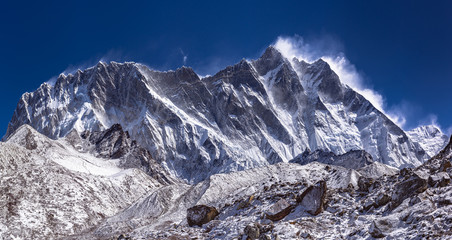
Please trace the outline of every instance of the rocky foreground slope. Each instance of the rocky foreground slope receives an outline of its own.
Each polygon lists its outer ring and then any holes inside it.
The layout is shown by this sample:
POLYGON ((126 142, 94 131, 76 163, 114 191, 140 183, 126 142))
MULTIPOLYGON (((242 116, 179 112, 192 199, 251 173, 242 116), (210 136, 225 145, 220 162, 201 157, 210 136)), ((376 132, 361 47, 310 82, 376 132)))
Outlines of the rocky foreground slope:
POLYGON ((109 239, 113 238, 146 239, 336 239, 372 239, 376 238, 397 239, 452 239, 452 185, 449 180, 452 175, 451 154, 451 144, 439 156, 415 169, 405 168, 400 171, 377 162, 369 162, 366 166, 354 169, 314 162, 303 165, 292 163, 280 163, 273 165, 234 173, 213 175, 208 179, 193 186, 172 185, 152 191, 121 212, 103 222, 91 232, 71 239, 109 239), (190 210, 197 205, 198 211, 190 210), (206 207, 204 212, 198 210, 206 207))
MULTIPOLYGON (((129 139, 114 137, 111 130, 100 133, 103 137, 97 138, 96 145, 92 145, 87 141, 77 141, 74 134, 58 141, 52 140, 42 135, 27 125, 23 125, 5 142, 0 142, 0 239, 53 239, 86 231, 108 217, 127 207, 142 196, 151 190, 178 181, 169 179, 167 173, 161 172, 160 166, 137 146, 122 147, 128 144, 129 139), (100 153, 96 147, 100 144, 106 146, 100 153)), ((122 135, 123 131, 115 131, 116 135, 122 135)))
POLYGON ((452 187, 450 183, 452 148, 452 142, 436 156, 417 168, 399 170, 372 160, 368 153, 355 151, 339 156, 330 153, 307 153, 288 163, 281 163, 237 172, 213 175, 195 185, 190 185, 170 177, 146 152, 132 141, 118 124, 103 132, 85 132, 79 135, 73 133, 59 140, 52 140, 38 133, 25 124, 4 143, 0 143, 0 201, 1 207, 0 236, 4 239, 204 239, 316 239, 364 239, 384 237, 395 239, 417 239, 432 238, 447 239, 452 237, 452 187), (315 159, 328 163, 311 162, 314 156, 324 156, 315 159))
POLYGON ((319 150, 342 154, 352 150, 365 150, 377 161, 396 167, 418 166, 442 148, 436 144, 429 144, 427 151, 419 142, 426 138, 413 139, 362 96, 341 82, 338 76, 322 58, 311 63, 287 58, 271 45, 259 59, 251 61, 243 60, 237 64, 224 69, 212 76, 201 79, 191 68, 183 67, 175 71, 159 72, 137 63, 100 63, 93 67, 67 75, 60 74, 54 85, 44 83, 34 92, 24 94, 18 104, 4 138, 5 140, 23 124, 28 124, 41 133, 53 139, 62 138, 74 130, 80 132, 105 130, 118 123, 167 170, 174 176, 195 184, 216 173, 227 173, 291 160, 307 149, 311 151, 319 150))

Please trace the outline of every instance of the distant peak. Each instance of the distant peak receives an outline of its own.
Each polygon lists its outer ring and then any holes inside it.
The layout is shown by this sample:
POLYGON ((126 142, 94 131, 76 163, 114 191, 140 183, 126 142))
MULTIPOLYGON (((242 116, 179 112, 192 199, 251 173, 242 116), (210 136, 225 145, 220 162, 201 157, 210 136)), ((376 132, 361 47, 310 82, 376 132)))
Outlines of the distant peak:
POLYGON ((278 50, 272 45, 270 45, 265 51, 261 57, 259 58, 262 59, 271 59, 280 58, 280 59, 284 58, 281 52, 278 50))
POLYGON ((318 65, 328 65, 327 61, 326 63, 322 58, 320 58, 313 63, 313 64, 318 65))

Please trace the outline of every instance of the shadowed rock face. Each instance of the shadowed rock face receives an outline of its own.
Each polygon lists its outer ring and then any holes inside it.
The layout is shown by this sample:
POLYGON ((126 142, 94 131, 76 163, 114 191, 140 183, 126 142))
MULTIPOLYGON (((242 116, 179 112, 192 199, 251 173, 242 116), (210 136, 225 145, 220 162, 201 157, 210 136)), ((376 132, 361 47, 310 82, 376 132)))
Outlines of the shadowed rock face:
POLYGON ((324 202, 325 200, 327 188, 326 183, 325 181, 321 181, 316 184, 316 185, 308 187, 297 199, 297 202, 306 209, 307 212, 313 215, 317 215, 323 211, 324 202))
POLYGON ((135 141, 131 139, 128 132, 123 130, 122 126, 118 124, 114 124, 109 129, 102 131, 94 131, 96 132, 85 131, 80 135, 82 147, 81 151, 91 151, 95 156, 108 159, 120 159, 119 163, 119 167, 124 168, 137 168, 142 170, 163 184, 174 183, 174 180, 169 175, 151 155, 148 150, 139 146, 135 141))
POLYGON ((363 150, 352 150, 346 153, 339 155, 337 155, 332 152, 326 152, 321 150, 317 150, 311 153, 308 149, 304 152, 293 159, 290 162, 304 165, 314 161, 320 162, 326 164, 336 165, 352 169, 357 169, 362 168, 374 162, 371 155, 363 150))
POLYGON ((196 225, 201 227, 202 225, 207 223, 214 219, 219 214, 216 208, 204 205, 197 205, 193 207, 192 207, 187 210, 187 221, 189 225, 190 226, 194 226, 196 225))
MULTIPOLYGON (((290 160, 302 153, 303 149, 329 151, 339 155, 351 150, 362 149, 369 153, 374 160, 397 167, 416 166, 429 157, 418 144, 414 144, 406 134, 368 101, 349 87, 342 84, 339 78, 323 60, 310 63, 287 59, 275 48, 269 47, 259 59, 252 61, 243 60, 236 65, 227 67, 211 77, 201 79, 191 68, 183 67, 174 71, 159 72, 137 63, 100 63, 90 68, 67 75, 60 75, 54 86, 44 84, 34 92, 23 94, 9 125, 4 140, 23 124, 28 124, 44 135, 55 139, 68 135, 72 130, 95 132, 106 130, 117 123, 141 146, 148 150, 152 157, 175 176, 196 183, 216 173, 236 171, 290 160)), ((119 140, 128 136, 111 135, 120 142, 114 148, 99 154, 114 157, 121 155, 126 142, 119 140)))
POLYGON ((278 221, 282 219, 290 213, 293 208, 294 207, 290 204, 284 199, 281 199, 277 202, 267 211, 266 216, 269 219, 273 221, 278 221))

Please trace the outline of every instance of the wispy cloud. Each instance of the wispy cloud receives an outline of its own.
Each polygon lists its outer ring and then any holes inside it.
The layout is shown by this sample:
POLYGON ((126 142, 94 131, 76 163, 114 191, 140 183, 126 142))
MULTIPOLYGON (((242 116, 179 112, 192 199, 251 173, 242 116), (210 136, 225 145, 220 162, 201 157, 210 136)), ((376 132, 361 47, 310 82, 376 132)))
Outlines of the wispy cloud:
POLYGON ((305 41, 301 36, 289 37, 285 37, 279 36, 274 44, 274 45, 284 56, 290 60, 295 57, 306 62, 312 62, 320 58, 327 62, 340 78, 342 82, 346 84, 368 99, 376 108, 384 113, 394 122, 398 125, 403 128, 406 123, 406 118, 402 111, 387 111, 384 97, 379 93, 364 79, 363 74, 359 73, 354 65, 348 60, 343 52, 343 47, 340 42, 329 36, 317 38, 312 41, 305 41))
POLYGON ((183 58, 183 65, 186 65, 188 57, 188 54, 187 56, 181 48, 180 51, 180 52, 183 58))
POLYGON ((130 57, 126 57, 125 55, 122 51, 111 49, 113 50, 110 50, 106 53, 102 55, 96 56, 98 57, 93 57, 87 60, 74 64, 70 64, 61 72, 47 80, 46 83, 52 86, 55 84, 57 79, 60 74, 68 75, 69 74, 73 74, 78 70, 83 70, 91 67, 94 66, 99 62, 103 62, 107 63, 112 61, 123 62, 125 61, 130 57))

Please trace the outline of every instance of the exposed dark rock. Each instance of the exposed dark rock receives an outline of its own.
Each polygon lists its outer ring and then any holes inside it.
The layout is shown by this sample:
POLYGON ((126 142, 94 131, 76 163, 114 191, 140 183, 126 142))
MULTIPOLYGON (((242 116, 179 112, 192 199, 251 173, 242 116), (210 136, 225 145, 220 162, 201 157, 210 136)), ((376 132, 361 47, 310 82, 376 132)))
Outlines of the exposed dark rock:
POLYGON ((363 150, 352 150, 340 155, 337 155, 332 152, 327 151, 319 150, 312 152, 306 149, 303 153, 297 156, 293 159, 288 162, 297 163, 303 165, 316 161, 321 163, 339 166, 352 169, 358 169, 366 166, 374 162, 371 155, 363 150))
POLYGON ((412 196, 415 194, 420 193, 426 190, 428 185, 427 184, 427 180, 426 180, 422 178, 418 175, 414 173, 411 176, 401 182, 397 183, 394 188, 394 191, 392 195, 391 208, 393 209, 400 205, 401 202, 407 198, 412 196))
POLYGON ((372 237, 377 238, 382 238, 386 236, 382 233, 382 232, 377 226, 375 222, 376 221, 372 222, 369 228, 369 233, 372 237))
POLYGON ((254 199, 254 195, 251 195, 248 199, 240 201, 238 205, 237 206, 237 210, 243 209, 244 208, 249 207, 254 199))
POLYGON ((207 223, 212 220, 217 216, 219 215, 219 213, 216 208, 210 206, 202 205, 197 205, 193 207, 192 207, 187 210, 187 221, 189 225, 189 226, 193 226, 198 225, 196 226, 201 226, 206 223, 207 223))
POLYGON ((99 157, 109 159, 120 159, 119 163, 119 167, 126 168, 139 168, 163 184, 174 182, 175 181, 168 177, 169 175, 154 158, 153 158, 148 150, 138 145, 136 141, 132 140, 128 132, 123 130, 122 126, 119 124, 115 124, 106 130, 102 131, 84 131, 79 137, 89 145, 85 148, 91 149, 92 147, 93 154, 99 157))
POLYGON ((441 163, 439 170, 439 171, 444 172, 445 172, 450 168, 452 167, 451 161, 449 160, 443 160, 441 163))
POLYGON ((317 215, 323 211, 323 208, 326 195, 327 186, 325 181, 321 181, 319 182, 313 186, 308 187, 298 198, 297 196, 297 202, 298 202, 305 208, 307 212, 313 215, 317 215))
POLYGON ((278 221, 282 219, 290 213, 293 207, 292 205, 288 203, 285 199, 281 199, 273 205, 267 212, 266 214, 267 218, 273 221, 278 221))
POLYGON ((370 178, 365 178, 367 177, 360 176, 358 179, 358 185, 359 191, 366 192, 368 192, 370 187, 371 187, 374 182, 374 179, 370 178))
POLYGON ((444 172, 440 172, 429 176, 428 181, 429 186, 434 187, 443 187, 447 186, 450 182, 450 177, 448 173, 444 172))
POLYGON ((385 205, 390 202, 391 198, 390 196, 384 193, 380 195, 379 195, 376 200, 376 205, 374 206, 379 207, 380 207, 385 205))
POLYGON ((399 175, 400 173, 400 176, 404 177, 408 177, 412 175, 413 174, 413 170, 410 168, 403 168, 402 170, 401 168, 399 175))
POLYGON ((250 239, 255 240, 253 239, 258 239, 260 236, 260 228, 261 228, 260 224, 256 223, 251 223, 245 227, 244 232, 248 237, 250 239))

